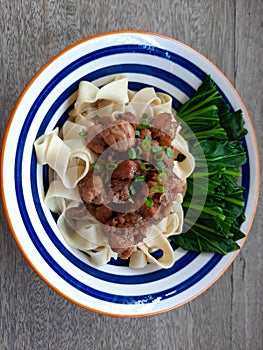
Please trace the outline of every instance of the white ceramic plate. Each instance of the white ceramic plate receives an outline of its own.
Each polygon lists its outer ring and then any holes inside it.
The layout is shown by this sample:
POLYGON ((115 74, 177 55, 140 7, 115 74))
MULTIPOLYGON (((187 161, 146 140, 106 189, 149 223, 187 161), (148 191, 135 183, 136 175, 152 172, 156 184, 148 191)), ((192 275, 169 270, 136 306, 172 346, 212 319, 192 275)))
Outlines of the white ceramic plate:
POLYGON ((136 90, 146 85, 166 92, 173 97, 175 108, 188 99, 201 83, 206 74, 210 74, 233 109, 242 108, 248 134, 243 141, 249 161, 242 169, 242 183, 245 188, 246 220, 242 227, 243 231, 248 233, 256 209, 259 183, 259 160, 255 136, 251 122, 243 103, 234 88, 222 73, 203 56, 189 47, 175 40, 151 33, 128 31, 107 33, 86 39, 73 45, 57 55, 40 70, 25 89, 15 107, 6 130, 2 151, 2 194, 5 211, 12 233, 19 247, 32 267, 46 283, 66 298, 83 307, 103 314, 126 317, 144 316, 159 313, 177 307, 199 295, 220 277, 236 256, 237 252, 230 253, 224 257, 214 254, 199 254, 176 249, 174 253, 176 258, 176 263, 172 268, 165 270, 152 265, 140 271, 132 270, 119 262, 100 267, 91 266, 82 253, 67 246, 58 230, 55 220, 42 201, 47 183, 47 170, 37 165, 33 147, 33 143, 37 137, 59 125, 63 124, 69 108, 74 101, 79 81, 85 79, 101 85, 111 76, 124 73, 130 80, 130 88, 136 90))

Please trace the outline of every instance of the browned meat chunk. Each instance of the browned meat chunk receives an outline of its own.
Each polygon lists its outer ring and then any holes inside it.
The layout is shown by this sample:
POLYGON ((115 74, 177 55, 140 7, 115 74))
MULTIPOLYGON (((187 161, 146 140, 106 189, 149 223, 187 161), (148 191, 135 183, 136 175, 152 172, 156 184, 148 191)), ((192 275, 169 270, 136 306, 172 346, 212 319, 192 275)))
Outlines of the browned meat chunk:
POLYGON ((178 128, 178 123, 174 121, 172 115, 167 113, 160 113, 153 121, 151 130, 153 139, 158 140, 160 145, 163 146, 170 146, 173 138, 175 137, 177 126, 178 128))
POLYGON ((141 129, 140 132, 140 136, 143 140, 145 137, 151 137, 151 131, 148 129, 141 129))
POLYGON ((159 206, 156 204, 150 208, 148 207, 144 204, 140 209, 140 212, 144 220, 145 219, 157 218, 159 214, 159 206))
POLYGON ((138 123, 137 117, 132 113, 130 112, 125 112, 125 113, 120 115, 120 120, 121 120, 125 121, 129 123, 135 128, 137 127, 138 123))
POLYGON ((149 196, 151 196, 155 193, 150 191, 152 190, 151 189, 156 187, 157 185, 158 187, 158 183, 154 181, 148 181, 147 183, 149 190, 149 196))
POLYGON ((167 206, 168 205, 170 201, 169 197, 167 193, 162 193, 159 198, 159 201, 165 206, 167 206))
POLYGON ((152 127, 160 130, 168 134, 172 137, 174 138, 176 133, 176 130, 178 126, 178 123, 174 121, 173 116, 170 114, 166 113, 162 113, 157 116, 157 117, 153 119, 152 126, 152 127))
POLYGON ((170 213, 171 211, 172 203, 164 204, 163 202, 160 207, 160 213, 162 218, 163 218, 167 217, 170 213))
POLYGON ((101 154, 106 150, 107 146, 101 135, 102 130, 103 130, 101 126, 99 125, 94 125, 88 129, 87 140, 87 147, 91 149, 93 151, 98 154, 101 154))
POLYGON ((170 145, 172 141, 172 137, 168 134, 158 129, 152 129, 153 131, 152 133, 154 138, 158 140, 159 144, 162 146, 170 146, 170 145), (154 131, 155 130, 157 131, 154 131))
POLYGON ((113 197, 112 200, 114 203, 123 202, 127 202, 127 201, 130 196, 130 190, 129 190, 131 183, 131 181, 123 180, 112 180, 111 184, 111 188, 113 193, 113 197))
POLYGON ((84 203, 90 203, 94 202, 97 197, 100 196, 103 190, 103 184, 101 178, 98 176, 92 174, 94 173, 89 173, 78 183, 78 187, 80 195, 84 203))
POLYGON ((135 175, 139 173, 140 171, 140 166, 138 161, 129 160, 125 160, 121 162, 120 162, 117 168, 113 171, 112 176, 113 179, 133 179, 135 175))
POLYGON ((147 181, 151 181, 158 182, 158 172, 157 174, 156 170, 152 169, 153 170, 148 171, 147 176, 147 181))
POLYGON ((129 225, 126 226, 131 227, 131 225, 135 225, 140 223, 141 219, 139 214, 135 212, 129 212, 131 213, 127 213, 124 217, 125 219, 125 223, 129 225))
POLYGON ((114 233, 111 233, 108 238, 109 243, 113 251, 119 253, 117 254, 122 255, 122 259, 126 258, 126 259, 130 256, 132 252, 132 248, 134 244, 134 239, 133 235, 129 234, 126 234, 118 235, 114 233), (127 254, 127 253, 123 255, 122 254, 127 251, 128 250, 130 254, 127 254))
POLYGON ((164 159, 164 162, 167 168, 167 174, 169 177, 173 177, 174 175, 173 171, 174 163, 174 159, 172 158, 168 158, 164 159))
POLYGON ((135 141, 134 137, 135 137, 134 129, 130 123, 126 122, 122 122, 122 123, 117 124, 110 127, 103 131, 102 131, 101 135, 106 144, 121 152, 125 151, 134 145, 135 141))
POLYGON ((121 214, 117 216, 116 220, 117 220, 120 225, 121 223, 121 225, 125 223, 125 219, 124 215, 121 214))
POLYGON ((109 208, 103 205, 100 205, 96 207, 95 215, 94 215, 96 219, 102 223, 105 223, 112 218, 112 210, 109 208))
POLYGON ((123 252, 119 254, 119 257, 124 260, 128 259, 132 254, 133 250, 133 249, 134 248, 130 247, 123 252))
POLYGON ((141 224, 142 220, 141 216, 136 212, 131 212, 124 214, 119 214, 115 219, 117 220, 113 220, 116 222, 118 228, 128 229, 128 233, 129 231, 130 233, 135 225, 137 226, 141 224))
POLYGON ((175 195, 183 192, 182 182, 179 178, 174 175, 173 177, 169 177, 168 181, 164 184, 164 187, 166 191, 172 191, 175 195))
POLYGON ((142 242, 145 237, 146 237, 147 227, 141 227, 143 228, 138 228, 135 230, 134 237, 135 244, 142 242))

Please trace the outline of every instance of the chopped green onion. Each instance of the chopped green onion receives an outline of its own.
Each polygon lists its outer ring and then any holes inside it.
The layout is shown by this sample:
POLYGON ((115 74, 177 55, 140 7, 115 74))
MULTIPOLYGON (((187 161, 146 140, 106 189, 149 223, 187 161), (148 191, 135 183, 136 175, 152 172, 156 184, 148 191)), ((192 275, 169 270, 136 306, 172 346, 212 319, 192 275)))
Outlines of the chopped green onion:
POLYGON ((134 203, 134 202, 132 198, 130 196, 128 199, 128 202, 132 203, 133 205, 134 203))
POLYGON ((87 135, 87 132, 85 131, 81 131, 80 133, 79 131, 79 136, 82 136, 80 137, 85 136, 87 135))
POLYGON ((167 173, 162 171, 159 175, 158 173, 157 179, 159 184, 163 184, 167 182, 168 181, 168 177, 167 173))
POLYGON ((159 151, 163 149, 159 146, 152 146, 152 151, 153 153, 157 153, 159 151))
POLYGON ((144 112, 140 120, 139 121, 140 124, 147 124, 147 119, 148 115, 145 113, 144 112))
POLYGON ((115 170, 118 166, 118 164, 116 163, 106 163, 106 168, 109 170, 115 170))
POLYGON ((160 151, 158 152, 154 155, 154 159, 157 161, 161 161, 165 159, 166 156, 165 155, 164 151, 160 151))
POLYGON ((103 182, 104 183, 108 183, 110 179, 109 174, 107 172, 103 172, 101 176, 101 178, 103 182))
POLYGON ((95 123, 99 118, 100 120, 100 116, 98 115, 96 115, 92 118, 95 123))
POLYGON ((142 148, 139 146, 137 148, 136 146, 136 150, 137 156, 140 156, 143 152, 142 148))
POLYGON ((142 123, 138 125, 137 128, 138 129, 150 129, 151 127, 151 125, 149 124, 144 124, 142 123))
POLYGON ((161 170, 165 168, 166 168, 166 167, 163 161, 157 161, 156 163, 156 167, 161 170))
POLYGON ((134 177, 134 181, 136 182, 143 181, 145 180, 145 175, 137 175, 134 177))
POLYGON ((140 166, 142 170, 147 171, 151 169, 152 167, 152 165, 150 163, 146 162, 142 163, 141 162, 140 166))
POLYGON ((131 185, 129 188, 131 195, 134 196, 136 192, 135 188, 131 185))
POLYGON ((135 136, 140 136, 140 131, 139 130, 135 130, 135 136))
POLYGON ((142 143, 141 145, 143 150, 146 151, 150 151, 151 147, 151 144, 149 140, 144 139, 143 141, 142 139, 142 143))
POLYGON ((149 208, 152 208, 154 204, 154 202, 151 198, 145 197, 144 198, 145 205, 149 208))
POLYGON ((147 123, 147 119, 148 115, 145 113, 143 113, 142 117, 139 122, 140 123, 137 127, 137 129, 149 129, 151 127, 150 124, 147 123))
POLYGON ((169 158, 173 158, 174 157, 174 153, 172 149, 169 147, 166 148, 166 153, 168 157, 169 158))
POLYGON ((165 190, 163 185, 158 185, 153 187, 149 190, 152 192, 157 193, 164 193, 165 190))
POLYGON ((100 168, 101 167, 97 164, 93 163, 91 163, 91 167, 95 170, 99 170, 100 168))
POLYGON ((133 147, 129 149, 128 152, 129 159, 136 159, 136 152, 135 147, 134 149, 133 147))
POLYGON ((151 141, 151 137, 147 135, 147 136, 144 137, 145 140, 151 141))

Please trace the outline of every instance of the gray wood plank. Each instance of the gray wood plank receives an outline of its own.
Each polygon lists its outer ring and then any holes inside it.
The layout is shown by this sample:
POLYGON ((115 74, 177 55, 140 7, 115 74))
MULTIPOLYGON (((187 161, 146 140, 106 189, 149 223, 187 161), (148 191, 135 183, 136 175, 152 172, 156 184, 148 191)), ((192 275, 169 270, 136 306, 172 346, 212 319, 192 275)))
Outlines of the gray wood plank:
MULTIPOLYGON (((122 319, 100 315, 83 309, 64 299, 46 285, 30 268, 15 244, 7 225, 3 210, 0 205, 0 280, 1 296, 0 301, 1 323, 0 349, 10 350, 61 349, 66 350, 99 349, 180 349, 184 350, 199 349, 262 350, 263 310, 262 294, 263 280, 263 243, 261 231, 262 225, 262 199, 255 221, 246 243, 234 263, 217 282, 198 298, 183 306, 167 313, 139 319, 122 319)), ((143 0, 139 1, 125 0, 78 1, 26 0, 12 1, 0 0, 0 82, 0 137, 2 138, 7 121, 13 107, 23 88, 46 61, 70 44, 85 37, 102 32, 120 29, 136 29, 156 32, 174 37, 193 47, 215 63, 236 86, 250 113, 259 141, 263 135, 262 113, 262 0, 214 1, 204 0, 196 2, 189 0, 143 0)))
MULTIPOLYGON (((263 346, 263 312, 262 289, 263 269, 263 255, 262 218, 263 206, 261 197, 257 213, 257 217, 246 242, 238 257, 233 265, 233 337, 232 339, 233 349, 261 349, 263 346)), ((262 1, 237 1, 236 16, 235 71, 235 84, 238 91, 246 106, 254 125, 261 153, 262 153, 262 144, 260 141, 262 139, 263 87, 262 81, 263 71, 263 33, 262 18, 263 10, 262 1)))

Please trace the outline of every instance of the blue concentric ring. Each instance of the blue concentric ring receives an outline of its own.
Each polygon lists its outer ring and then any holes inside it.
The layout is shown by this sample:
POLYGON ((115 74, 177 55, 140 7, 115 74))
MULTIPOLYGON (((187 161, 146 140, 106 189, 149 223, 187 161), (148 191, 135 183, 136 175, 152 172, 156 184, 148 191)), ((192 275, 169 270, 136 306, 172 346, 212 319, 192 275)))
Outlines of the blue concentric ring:
MULTIPOLYGON (((180 65, 185 68, 200 79, 204 78, 206 73, 186 59, 176 54, 169 52, 167 57, 167 50, 163 50, 155 47, 151 50, 147 47, 140 45, 121 45, 95 51, 84 56, 70 64, 58 73, 45 87, 36 99, 31 108, 24 122, 19 139, 16 154, 15 177, 17 200, 24 224, 33 243, 38 251, 47 263, 57 274, 74 287, 90 296, 115 303, 136 303, 142 300, 146 303, 151 302, 157 298, 165 299, 182 292, 199 281, 216 266, 222 257, 215 254, 199 271, 183 282, 169 289, 151 295, 131 296, 118 296, 96 290, 78 281, 60 266, 50 255, 40 241, 28 216, 24 196, 22 185, 22 165, 25 142, 28 131, 37 111, 45 99, 57 84, 72 71, 91 61, 111 55, 126 53, 140 53, 157 56, 161 58, 168 59, 180 65)), ((87 265, 80 261, 72 261, 72 257, 77 260, 61 243, 59 247, 57 241, 45 217, 41 207, 36 186, 36 163, 34 155, 32 151, 31 166, 31 183, 34 202, 42 225, 52 241, 66 257, 78 267, 97 277, 108 281, 110 276, 110 282, 127 283, 145 283, 163 278, 181 269, 195 259, 197 255, 194 253, 188 253, 179 261, 177 265, 169 270, 162 270, 152 274, 133 276, 123 276, 120 282, 120 276, 109 274, 102 272, 98 276, 98 270, 91 268, 87 271, 87 265)), ((141 65, 124 65, 110 66, 91 73, 80 79, 86 79, 91 81, 107 75, 131 72, 135 72, 152 75, 157 77, 163 80, 165 72, 165 80, 179 89, 189 96, 193 93, 193 89, 182 80, 167 72, 151 66, 141 65)), ((54 110, 72 94, 77 88, 79 81, 77 81, 61 94, 47 113, 38 132, 38 136, 44 133, 46 127, 49 122, 54 110)), ((245 173, 249 184, 249 167, 248 163, 245 173)))

